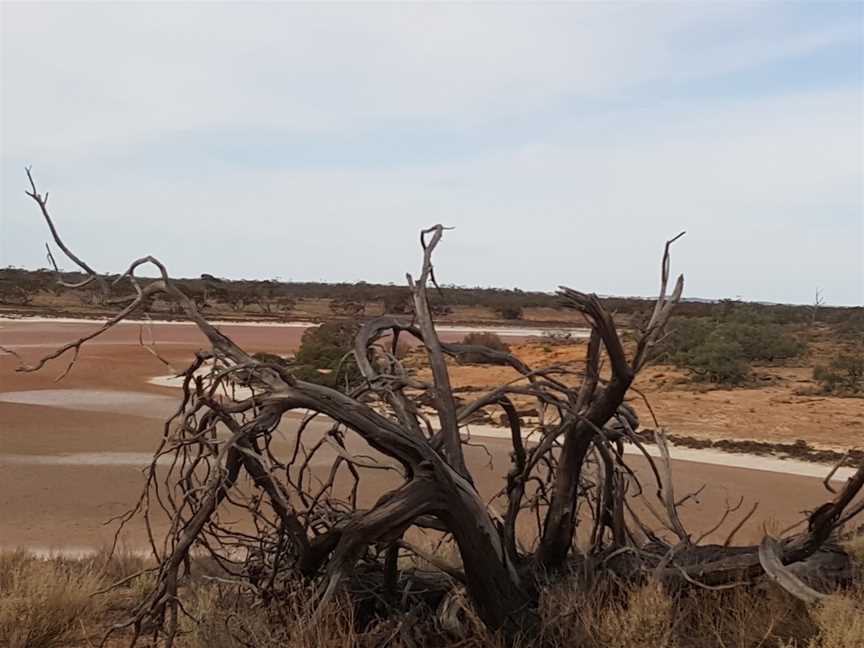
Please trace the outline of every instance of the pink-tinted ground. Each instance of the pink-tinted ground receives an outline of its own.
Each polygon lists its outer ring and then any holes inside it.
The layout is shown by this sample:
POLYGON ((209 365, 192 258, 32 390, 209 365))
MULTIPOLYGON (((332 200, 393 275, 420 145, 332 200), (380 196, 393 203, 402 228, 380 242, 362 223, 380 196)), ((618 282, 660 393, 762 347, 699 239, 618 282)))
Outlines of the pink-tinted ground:
MULTIPOLYGON (((15 357, 0 353, 0 546, 24 546, 40 549, 97 547, 110 542, 115 528, 103 522, 127 510, 137 500, 142 484, 141 470, 162 433, 161 421, 174 409, 177 393, 175 389, 148 384, 147 379, 167 373, 165 365, 139 346, 139 326, 122 325, 85 348, 72 372, 59 384, 53 380, 66 366, 62 358, 36 373, 15 373, 15 357)), ((759 500, 759 509, 737 537, 742 541, 757 540, 766 525, 775 530, 788 526, 827 498, 819 479, 737 468, 735 455, 730 455, 730 467, 674 461, 677 491, 680 496, 707 483, 705 490, 683 508, 683 519, 695 536, 716 522, 725 505, 744 497, 742 511, 759 500)), ((31 361, 52 348, 93 329, 93 324, 14 322, 0 321, 0 343, 31 361)), ((222 329, 250 351, 285 353, 295 350, 304 329, 293 327, 226 326, 222 329)), ((162 356, 179 368, 206 342, 193 326, 178 324, 156 324, 152 331, 162 356)), ((468 453, 480 490, 488 497, 500 489, 509 459, 505 441, 484 438, 492 460, 479 448, 468 453)), ((361 497, 369 504, 397 481, 393 473, 369 473, 361 497)), ((135 521, 125 531, 124 542, 133 548, 144 544, 143 526, 135 521)), ((286 437, 277 448, 288 449, 297 419, 289 417, 281 425, 286 437)), ((634 458, 633 463, 646 484, 651 482, 644 462, 634 458)), ((707 539, 722 539, 734 521, 707 539)), ((522 529, 525 541, 530 542, 531 524, 522 529)), ((318 469, 326 469, 326 455, 318 469)))

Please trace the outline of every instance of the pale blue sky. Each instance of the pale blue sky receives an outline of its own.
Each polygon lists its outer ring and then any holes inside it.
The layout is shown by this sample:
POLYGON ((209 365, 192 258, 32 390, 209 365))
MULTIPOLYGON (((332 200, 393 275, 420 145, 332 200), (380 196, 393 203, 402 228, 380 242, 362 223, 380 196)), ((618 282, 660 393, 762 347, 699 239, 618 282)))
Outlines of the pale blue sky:
POLYGON ((44 266, 44 227, 24 194, 24 166, 30 164, 69 243, 101 271, 120 271, 133 257, 155 253, 179 276, 278 277, 297 280, 400 282, 418 266, 417 229, 438 222, 453 226, 438 255, 438 279, 445 283, 553 290, 559 283, 607 294, 652 295, 662 241, 685 228, 689 234, 675 246, 674 270, 686 273, 688 295, 807 303, 818 286, 831 304, 864 303, 864 101, 864 15, 861 4, 749 2, 518 4, 4 4, 2 10, 0 266, 44 266))

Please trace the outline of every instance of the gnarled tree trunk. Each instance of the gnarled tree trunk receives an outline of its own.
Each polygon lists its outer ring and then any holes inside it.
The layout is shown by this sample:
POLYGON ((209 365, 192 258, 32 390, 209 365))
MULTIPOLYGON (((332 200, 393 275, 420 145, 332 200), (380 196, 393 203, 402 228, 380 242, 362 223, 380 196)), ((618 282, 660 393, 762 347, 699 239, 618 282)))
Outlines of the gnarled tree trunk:
MULTIPOLYGON (((352 359, 363 379, 343 391, 297 379, 289 366, 266 356, 254 357, 209 323, 154 257, 137 258, 120 278, 110 284, 64 244, 31 177, 31 192, 59 249, 88 276, 78 287, 96 286, 106 298, 126 305, 98 329, 18 369, 32 372, 69 353, 68 373, 80 348, 159 296, 177 305, 211 343, 184 373, 183 396, 150 465, 142 498, 124 520, 162 510, 172 518, 171 528, 161 544, 150 538, 159 566, 156 583, 129 620, 137 638, 144 627, 156 628, 164 644, 171 645, 177 632, 181 571, 195 550, 211 555, 228 574, 248 581, 264 599, 295 582, 315 583, 322 607, 358 569, 381 572, 386 588, 399 583, 399 556, 412 550, 403 537, 412 527, 436 530, 455 544, 462 564, 446 564, 437 556, 414 552, 440 569, 447 588, 463 583, 483 623, 511 634, 530 627, 542 578, 566 569, 573 558, 596 557, 580 563, 593 579, 609 574, 633 579, 650 573, 680 586, 729 584, 762 576, 767 568, 775 580, 803 593, 783 567, 808 559, 830 538, 833 531, 864 509, 856 498, 864 486, 864 466, 835 498, 812 514, 808 531, 757 547, 706 547, 693 543, 678 519, 666 457, 660 467, 646 454, 657 482, 652 506, 663 528, 653 529, 636 517, 627 500, 635 490, 648 497, 622 453, 624 440, 642 447, 632 429, 639 424, 625 400, 635 376, 648 360, 684 290, 681 276, 667 296, 670 240, 663 253, 660 293, 651 318, 628 355, 614 321, 597 296, 561 288, 561 303, 582 313, 591 329, 584 371, 579 375, 560 367, 529 367, 513 355, 480 346, 444 343, 438 338, 426 286, 434 280, 432 258, 446 228, 437 225, 421 233, 422 263, 417 280, 408 275, 415 315, 411 322, 385 315, 365 322, 355 341, 352 359), (512 442, 511 465, 502 478, 503 514, 499 515, 479 494, 462 448, 468 441, 464 422, 479 409, 502 408, 512 442), (520 376, 457 408, 446 360, 465 355, 512 367, 520 376), (358 505, 357 490, 366 469, 398 470, 402 481, 367 510, 358 505), (414 336, 425 349, 433 380, 426 383, 404 367, 394 353, 399 336, 414 336), (289 412, 307 412, 298 427, 293 456, 278 456, 269 444, 277 427, 289 412), (221 507, 243 507, 256 524, 256 534, 241 533, 218 522, 221 507), (516 540, 517 523, 524 514, 540 518, 536 550, 523 549, 516 540), (524 430, 512 398, 529 396, 543 415, 542 424, 524 430), (336 450, 328 478, 317 482, 310 478, 310 464, 323 446, 336 450), (580 504, 592 514, 591 546, 574 547, 580 504), (329 429, 314 443, 303 440, 314 418, 328 420, 329 429), (158 489, 157 460, 165 455, 174 459, 166 478, 169 488, 158 489), (350 434, 383 458, 350 452, 345 440, 350 434), (143 265, 155 266, 160 278, 141 286, 135 272, 143 265), (251 498, 237 486, 244 472, 260 491, 251 498), (339 470, 353 483, 347 496, 335 487, 339 470), (237 385, 251 389, 252 397, 233 397, 237 385), (611 373, 605 381, 600 374, 603 355, 611 373), (434 403, 434 420, 422 409, 422 402, 434 403)), ((660 431, 657 444, 665 454, 665 442, 660 431)))

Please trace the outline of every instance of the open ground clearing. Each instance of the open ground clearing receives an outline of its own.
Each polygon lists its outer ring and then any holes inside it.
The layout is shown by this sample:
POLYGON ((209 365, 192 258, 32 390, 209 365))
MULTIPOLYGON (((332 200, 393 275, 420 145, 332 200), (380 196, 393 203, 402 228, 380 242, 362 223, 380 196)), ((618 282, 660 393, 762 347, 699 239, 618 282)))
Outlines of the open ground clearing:
MULTIPOLYGON (((97 548, 111 542, 115 527, 103 523, 131 507, 143 486, 141 471, 162 433, 161 423, 176 407, 178 390, 147 382, 169 369, 139 345, 140 326, 124 323, 84 349, 73 371, 59 383, 53 381, 66 365, 59 360, 39 373, 14 373, 15 361, 11 354, 0 355, 0 507, 4 512, 0 528, 3 547, 25 546, 36 550, 97 548)), ((856 399, 797 397, 793 391, 807 375, 800 369, 772 369, 777 378, 767 388, 694 392, 675 382, 672 369, 647 369, 639 384, 670 433, 706 435, 712 437, 791 441, 802 439, 835 447, 859 439, 863 414, 856 399)), ((687 527, 697 532, 712 526, 726 503, 744 497, 743 511, 759 500, 759 508, 737 537, 741 541, 758 541, 766 525, 776 531, 795 522, 826 498, 819 478, 794 473, 825 475, 829 467, 791 462, 766 464, 763 459, 711 453, 680 450, 690 461, 674 461, 676 487, 682 495, 706 483, 708 487, 682 510, 687 527)), ((0 321, 0 344, 30 359, 93 328, 88 322, 0 321)), ((144 340, 156 339, 159 353, 176 368, 183 367, 204 343, 196 328, 176 323, 159 323, 143 329, 144 340)), ((226 324, 222 329, 249 350, 285 354, 297 349, 303 328, 288 326, 257 326, 226 324)), ((501 488, 508 444, 477 427, 476 435, 489 451, 474 448, 468 453, 482 494, 488 498, 501 488)), ((579 362, 582 345, 549 346, 513 335, 514 350, 529 362, 579 362)), ((505 368, 454 366, 453 387, 482 387, 508 378, 505 368)), ((387 486, 395 483, 388 475, 365 476, 363 497, 370 503, 387 486)), ((130 548, 143 545, 143 527, 133 522, 125 531, 123 540, 130 548)), ((281 448, 287 452, 299 419, 289 416, 282 424, 281 448)), ((644 477, 645 463, 634 458, 633 467, 644 477)), ((707 539, 722 540, 726 526, 707 539)), ((460 339, 460 333, 444 332, 444 339, 460 339)), ((318 469, 327 470, 326 460, 318 469)))

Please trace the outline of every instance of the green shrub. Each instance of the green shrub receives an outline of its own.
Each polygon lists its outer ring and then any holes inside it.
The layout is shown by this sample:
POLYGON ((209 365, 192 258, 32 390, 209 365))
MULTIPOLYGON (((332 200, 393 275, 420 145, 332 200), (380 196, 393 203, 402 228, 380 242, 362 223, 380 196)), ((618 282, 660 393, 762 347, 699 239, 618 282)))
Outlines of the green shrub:
POLYGON ((674 320, 670 326, 669 333, 660 346, 659 351, 660 359, 670 361, 677 364, 688 354, 703 344, 716 327, 716 323, 708 318, 687 318, 674 320))
POLYGON ((704 342, 682 356, 678 356, 678 362, 691 371, 697 380, 703 380, 714 383, 735 385, 743 383, 749 376, 750 368, 743 348, 739 343, 726 337, 721 332, 714 332, 704 342))
POLYGON ((770 365, 797 357, 804 351, 805 347, 790 331, 790 327, 776 323, 763 312, 751 308, 735 307, 722 314, 723 319, 701 318, 680 319, 672 322, 669 334, 660 347, 658 359, 675 364, 691 371, 696 379, 723 384, 740 384, 748 378, 751 364, 770 365))
POLYGON ((346 377, 349 384, 355 382, 359 377, 359 371, 353 358, 349 355, 353 349, 354 340, 359 330, 359 324, 351 321, 333 321, 306 330, 301 339, 300 347, 295 357, 295 366, 294 375, 303 380, 333 387, 345 384, 346 377))
POLYGON ((718 330, 722 336, 739 344, 745 359, 751 362, 774 364, 779 361, 799 356, 804 349, 804 345, 788 332, 784 326, 772 323, 733 322, 719 325, 718 330))

